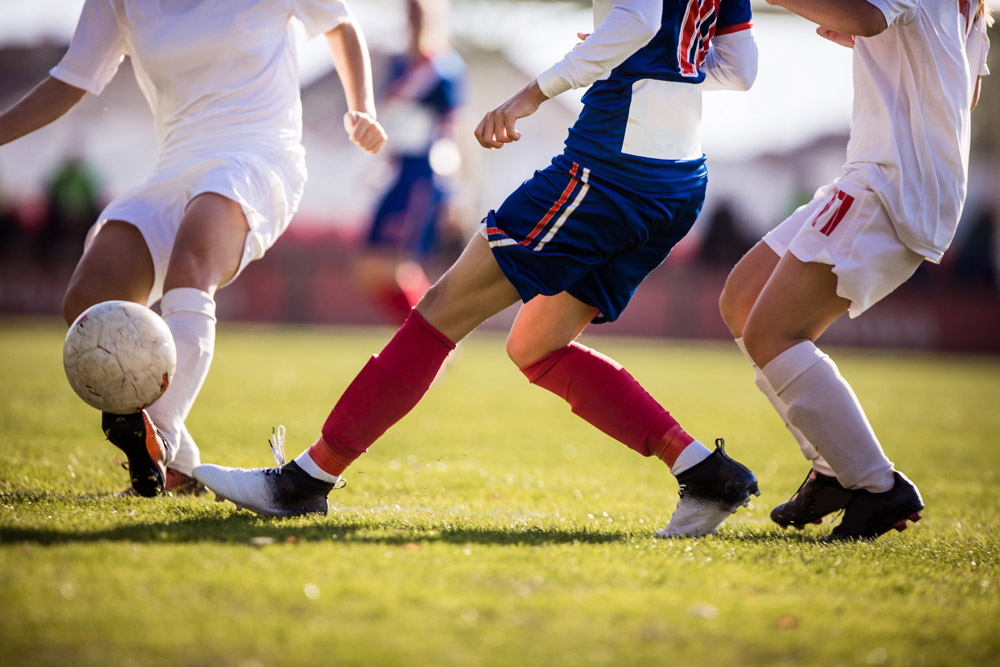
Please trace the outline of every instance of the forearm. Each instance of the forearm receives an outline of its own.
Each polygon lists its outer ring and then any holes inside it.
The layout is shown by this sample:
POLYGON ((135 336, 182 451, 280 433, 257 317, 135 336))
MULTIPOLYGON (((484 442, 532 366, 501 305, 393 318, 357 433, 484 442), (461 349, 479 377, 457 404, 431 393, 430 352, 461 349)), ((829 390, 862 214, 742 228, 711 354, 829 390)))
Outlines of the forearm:
POLYGON ((30 133, 50 123, 63 115, 79 102, 85 94, 84 90, 71 86, 51 77, 47 77, 13 106, 0 114, 0 145, 6 144, 30 133))
POLYGON ((538 76, 538 82, 547 97, 552 97, 567 90, 586 87, 615 68, 651 40, 659 29, 662 12, 662 0, 620 0, 615 2, 609 14, 582 43, 578 45, 560 61, 538 76))
POLYGON ((780 6, 822 26, 841 33, 862 36, 873 36, 885 30, 887 26, 885 17, 879 9, 865 0, 767 0, 768 4, 780 6))
POLYGON ((341 81, 349 110, 365 113, 375 119, 376 115, 372 79, 372 71, 369 54, 363 33, 359 25, 352 20, 338 26, 326 34, 335 68, 341 81))

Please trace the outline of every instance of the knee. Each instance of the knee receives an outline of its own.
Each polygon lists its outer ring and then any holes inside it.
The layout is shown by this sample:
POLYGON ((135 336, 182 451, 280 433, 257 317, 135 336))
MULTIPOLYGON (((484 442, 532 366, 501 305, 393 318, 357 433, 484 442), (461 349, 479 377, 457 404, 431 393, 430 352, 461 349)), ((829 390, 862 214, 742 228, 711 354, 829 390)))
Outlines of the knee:
POLYGON ((749 297, 733 279, 732 273, 727 279, 719 298, 719 309, 724 322, 734 337, 738 338, 742 335, 745 339, 745 328, 749 312, 752 306, 752 301, 748 303, 749 297))
POLYGON ((211 293, 218 287, 219 279, 211 269, 210 259, 197 251, 189 249, 175 248, 171 255, 165 279, 165 291, 177 287, 192 287, 211 293))
POLYGON ((548 354, 554 351, 541 343, 535 338, 519 334, 516 330, 512 330, 506 341, 506 352, 511 361, 520 369, 532 364, 548 354))
POLYGON ((67 325, 71 325, 81 313, 91 306, 98 302, 94 295, 89 293, 86 289, 78 284, 71 284, 63 296, 62 307, 62 314, 67 325))

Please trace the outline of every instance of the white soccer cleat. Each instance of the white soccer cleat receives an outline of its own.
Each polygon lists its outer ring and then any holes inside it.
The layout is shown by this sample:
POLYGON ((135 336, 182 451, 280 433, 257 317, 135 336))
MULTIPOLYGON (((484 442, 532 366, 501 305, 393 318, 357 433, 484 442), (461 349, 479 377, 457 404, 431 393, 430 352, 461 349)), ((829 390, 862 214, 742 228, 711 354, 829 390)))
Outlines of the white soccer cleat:
POLYGON ((723 522, 741 507, 748 504, 751 495, 760 495, 756 478, 748 468, 725 455, 722 439, 716 439, 716 449, 705 460, 678 475, 680 500, 667 526, 654 534, 658 537, 664 538, 683 537, 699 537, 714 533, 723 522))
POLYGON ((248 469, 232 468, 208 464, 196 467, 193 472, 195 478, 215 493, 219 499, 232 501, 238 508, 269 516, 293 516, 309 514, 328 514, 328 494, 335 488, 334 484, 311 477, 293 461, 282 467, 248 469))
POLYGON ((328 513, 328 495, 334 488, 341 488, 344 484, 342 480, 337 484, 314 478, 293 461, 286 464, 284 454, 284 426, 275 428, 269 442, 277 465, 272 468, 240 469, 208 464, 196 467, 193 471, 194 477, 216 494, 218 500, 230 500, 240 509, 246 509, 262 515, 277 516, 291 516, 328 513))

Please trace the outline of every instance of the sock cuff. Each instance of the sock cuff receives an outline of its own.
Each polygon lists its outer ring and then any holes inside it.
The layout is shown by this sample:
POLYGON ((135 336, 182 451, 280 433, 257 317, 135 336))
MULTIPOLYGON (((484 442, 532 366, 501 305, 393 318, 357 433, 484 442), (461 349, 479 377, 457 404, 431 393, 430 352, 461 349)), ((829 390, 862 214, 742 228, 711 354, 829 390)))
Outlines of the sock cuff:
POLYGON ((216 304, 213 296, 196 288, 181 287, 169 290, 162 296, 160 306, 161 313, 164 318, 173 313, 183 311, 199 313, 204 315, 215 321, 216 317, 216 304))
POLYGON ((808 340, 799 343, 787 349, 772 360, 761 369, 765 377, 779 396, 793 381, 814 365, 828 356, 808 340))
POLYGON ((326 439, 328 435, 324 434, 323 439, 315 443, 295 460, 301 466, 300 458, 308 458, 311 463, 327 474, 333 476, 338 476, 356 459, 364 452, 354 450, 342 445, 336 438, 326 439))
POLYGON ((527 378, 532 383, 536 383, 561 361, 566 355, 570 353, 570 345, 556 350, 529 364, 519 369, 527 378))
POLYGON ((314 449, 318 449, 316 444, 307 449, 293 460, 298 465, 308 474, 317 479, 332 483, 337 483, 340 479, 340 473, 332 473, 326 470, 314 460, 312 453, 314 449))
POLYGON ((749 354, 745 345, 742 336, 735 338, 735 343, 749 363, 755 368, 757 367, 756 363, 749 354))
POLYGON ((405 327, 411 323, 420 327, 439 341, 450 351, 455 349, 456 343, 451 340, 432 325, 415 309, 412 309, 403 326, 405 327))

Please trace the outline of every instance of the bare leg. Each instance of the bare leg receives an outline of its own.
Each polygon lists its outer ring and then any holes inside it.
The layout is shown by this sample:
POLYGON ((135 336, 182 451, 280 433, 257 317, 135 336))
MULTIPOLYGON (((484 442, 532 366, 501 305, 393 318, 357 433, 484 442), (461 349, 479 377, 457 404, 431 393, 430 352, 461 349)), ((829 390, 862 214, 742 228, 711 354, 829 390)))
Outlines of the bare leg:
POLYGON ((743 339, 743 331, 750 314, 761 292, 777 266, 780 258, 765 242, 758 242, 737 264, 728 277, 720 298, 720 308, 723 318, 736 340, 738 346, 754 369, 755 383, 772 405, 798 444, 804 456, 818 472, 828 476, 835 476, 834 472, 815 447, 801 431, 789 422, 787 415, 787 406, 778 396, 759 367, 748 354, 743 339))
POLYGON ((485 238, 477 234, 470 241, 458 260, 428 291, 416 306, 416 310, 433 326, 453 342, 458 342, 489 318, 518 301, 519 294, 500 269, 485 238))
POLYGON ((166 275, 161 310, 177 344, 178 364, 174 379, 166 393, 148 409, 149 415, 168 444, 170 467, 189 476, 200 461, 198 447, 185 427, 185 421, 209 371, 214 351, 216 321, 214 295, 218 288, 232 279, 239 267, 249 228, 241 207, 238 203, 216 194, 206 193, 193 198, 185 210, 174 244, 166 275))
POLYGON ((63 315, 67 324, 71 324, 79 314, 94 304, 109 300, 128 300, 145 305, 153 285, 154 273, 152 258, 142 235, 134 225, 121 221, 108 221, 101 228, 82 256, 72 275, 63 300, 63 315))
POLYGON ((776 394, 787 407, 787 420, 806 436, 832 468, 841 484, 848 488, 862 488, 876 492, 888 491, 893 486, 893 468, 883 451, 853 390, 841 376, 835 364, 815 346, 814 341, 849 307, 850 302, 836 294, 837 279, 830 266, 816 263, 804 263, 788 253, 781 259, 755 303, 746 322, 742 337, 749 355, 759 367, 776 394))

